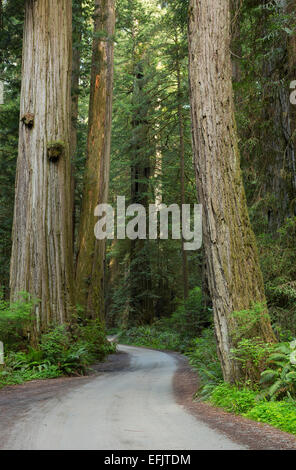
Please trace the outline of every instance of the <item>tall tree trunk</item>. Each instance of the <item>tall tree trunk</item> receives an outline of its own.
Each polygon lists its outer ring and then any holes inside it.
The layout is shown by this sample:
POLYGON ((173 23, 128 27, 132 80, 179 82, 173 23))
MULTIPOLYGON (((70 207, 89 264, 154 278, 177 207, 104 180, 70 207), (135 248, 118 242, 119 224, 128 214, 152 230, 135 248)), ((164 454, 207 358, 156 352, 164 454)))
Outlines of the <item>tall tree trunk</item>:
MULTIPOLYGON (((240 161, 234 112, 232 84, 232 73, 230 57, 230 21, 229 2, 224 0, 191 0, 189 10, 189 39, 190 83, 193 127, 193 146, 199 199, 204 209, 204 240, 210 291, 213 302, 215 326, 219 353, 225 380, 232 382, 240 377, 240 373, 237 363, 231 358, 230 351, 233 344, 233 333, 239 326, 238 319, 233 316, 233 312, 248 309, 255 303, 265 303, 264 286, 259 264, 255 238, 250 224, 240 167, 240 161)), ((258 314, 258 320, 249 335, 261 336, 266 341, 275 340, 268 316, 263 314, 258 314)))
POLYGON ((77 132, 79 108, 79 85, 81 61, 81 50, 82 28, 81 24, 82 10, 82 0, 75 0, 73 3, 73 11, 72 34, 73 41, 72 54, 72 67, 71 90, 71 145, 70 149, 71 161, 71 195, 72 199, 71 203, 73 222, 73 253, 74 251, 75 239, 76 217, 75 194, 75 160, 77 149, 77 132))
MULTIPOLYGON (((291 204, 295 197, 296 183, 295 150, 295 141, 292 135, 295 128, 295 111, 289 100, 290 96, 289 83, 284 86, 282 82, 286 76, 294 78, 290 60, 286 61, 286 55, 290 56, 295 65, 295 43, 293 47, 293 34, 287 42, 284 32, 277 41, 277 45, 283 51, 280 57, 276 54, 267 57, 263 62, 262 75, 264 106, 262 119, 268 123, 268 135, 260 135, 261 140, 265 138, 264 147, 266 155, 262 154, 262 162, 266 161, 265 166, 261 163, 264 185, 263 189, 268 205, 266 209, 268 219, 269 231, 278 236, 277 230, 293 212, 293 204, 291 204)), ((275 15, 271 11, 263 10, 261 18, 262 28, 261 36, 266 36, 269 32, 267 26, 270 16, 275 15)), ((294 1, 287 1, 278 2, 277 6, 279 15, 292 13, 288 7, 292 8, 294 1)))
POLYGON ((80 21, 75 20, 76 16, 80 20, 82 15, 82 0, 75 0, 73 10, 73 24, 72 31, 73 43, 72 66, 71 89, 71 157, 74 158, 77 146, 77 126, 78 116, 79 94, 79 81, 80 77, 81 55, 81 48, 82 30, 80 21))
MULTIPOLYGON (((289 15, 291 15, 291 22, 293 26, 293 33, 290 37, 288 43, 288 77, 292 83, 292 81, 296 80, 296 33, 295 29, 296 13, 296 0, 288 0, 286 10, 289 15)), ((292 176, 293 197, 295 199, 296 189, 296 105, 291 104, 290 102, 289 113, 283 116, 288 116, 288 120, 289 134, 291 136, 289 140, 289 144, 290 154, 291 158, 289 160, 291 161, 290 165, 292 176)), ((294 205, 293 209, 294 215, 296 212, 296 204, 294 199, 294 205)))
MULTIPOLYGON (((142 204, 147 210, 149 203, 149 182, 151 170, 150 165, 148 126, 148 109, 147 96, 145 96, 144 83, 145 83, 144 68, 140 59, 137 64, 133 64, 135 68, 134 77, 133 104, 133 117, 132 124, 133 128, 131 148, 132 152, 131 159, 131 204, 142 204)), ((131 310, 129 319, 130 325, 152 323, 154 316, 154 311, 152 299, 149 295, 152 287, 151 270, 148 247, 149 241, 145 240, 137 239, 130 242, 130 259, 131 263, 130 272, 131 294, 130 304, 131 310)))
MULTIPOLYGON (((3 29, 3 4, 2 0, 0 0, 0 35, 2 35, 3 29)), ((2 47, 0 50, 0 60, 2 63, 3 58, 2 47)), ((0 87, 2 84, 3 83, 0 83, 0 87)))
POLYGON ((70 186, 71 182, 70 155, 71 64, 72 4, 71 0, 27 0, 25 4, 25 22, 24 26, 22 83, 20 110, 19 153, 17 165, 16 188, 10 280, 11 299, 15 301, 20 291, 26 291, 41 300, 36 307, 37 327, 47 326, 49 322, 63 323, 68 319, 73 305, 72 226, 70 207, 70 186))
POLYGON ((2 30, 3 26, 3 4, 2 0, 0 0, 0 30, 2 30))
POLYGON ((95 0, 95 17, 90 99, 86 173, 79 236, 79 249, 77 258, 76 283, 77 302, 86 309, 87 316, 104 318, 104 278, 105 242, 95 240, 94 229, 96 221, 94 214, 95 207, 99 204, 107 202, 108 197, 112 109, 113 79, 113 37, 115 29, 115 13, 114 0, 95 0))
MULTIPOLYGON (((177 75, 178 116, 179 126, 180 157, 180 174, 181 196, 181 208, 185 203, 185 153, 184 130, 184 121, 182 105, 181 73, 181 68, 179 50, 178 38, 176 35, 175 41, 177 49, 176 63, 177 75)), ((184 301, 188 298, 189 291, 188 268, 188 264, 187 253, 184 248, 185 239, 184 241, 183 235, 181 240, 182 254, 183 281, 184 301)))

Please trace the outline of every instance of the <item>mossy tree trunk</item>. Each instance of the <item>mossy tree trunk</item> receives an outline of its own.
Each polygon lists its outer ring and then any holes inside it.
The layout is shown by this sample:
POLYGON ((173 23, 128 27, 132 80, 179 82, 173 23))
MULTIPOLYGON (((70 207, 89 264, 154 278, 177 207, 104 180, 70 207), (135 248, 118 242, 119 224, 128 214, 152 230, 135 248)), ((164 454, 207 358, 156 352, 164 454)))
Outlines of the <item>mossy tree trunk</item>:
MULTIPOLYGON (((263 280, 259 264, 255 237, 250 224, 241 173, 237 134, 234 113, 230 51, 230 21, 229 2, 224 0, 191 0, 189 10, 189 41, 190 83, 193 129, 193 145, 199 202, 203 204, 204 214, 204 241, 210 291, 213 303, 215 327, 219 353, 225 380, 232 382, 240 377, 240 371, 237 364, 231 357, 230 350, 233 345, 232 333, 239 327, 232 312, 248 309, 255 303, 265 304, 265 298, 263 280)), ((274 338, 268 315, 258 313, 258 320, 249 335, 255 335, 272 342, 274 338)))
POLYGON ((72 221, 70 207, 71 200, 70 193, 71 179, 70 156, 71 65, 72 33, 72 2, 68 0, 26 0, 25 5, 25 16, 23 46, 23 63, 20 111, 19 152, 17 165, 15 202, 10 280, 11 300, 15 301, 20 291, 26 291, 41 300, 35 309, 37 329, 47 326, 51 322, 64 323, 69 317, 73 302, 72 221))
POLYGON ((92 318, 99 317, 103 320, 104 314, 104 275, 105 253, 105 241, 95 240, 94 229, 97 220, 94 215, 95 207, 99 204, 107 202, 108 197, 111 135, 112 105, 113 75, 113 39, 115 28, 115 11, 114 0, 95 0, 95 17, 90 99, 88 139, 87 148, 87 158, 82 209, 79 233, 79 239, 76 272, 76 299, 78 304, 84 307, 86 315, 92 318))

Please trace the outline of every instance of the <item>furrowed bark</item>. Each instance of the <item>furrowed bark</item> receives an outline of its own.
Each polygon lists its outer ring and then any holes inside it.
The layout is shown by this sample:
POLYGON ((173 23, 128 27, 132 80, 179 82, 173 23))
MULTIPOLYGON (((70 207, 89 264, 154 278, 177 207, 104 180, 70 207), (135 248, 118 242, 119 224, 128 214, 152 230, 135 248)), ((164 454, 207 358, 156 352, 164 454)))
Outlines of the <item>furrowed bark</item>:
MULTIPOLYGON (((213 303, 215 327, 220 357, 225 380, 232 382, 240 377, 239 367, 231 357, 230 350, 233 345, 232 333, 238 327, 232 313, 250 308, 253 303, 265 304, 264 284, 259 264, 255 237, 250 224, 241 173, 236 126, 234 114, 232 83, 232 73, 230 57, 230 21, 229 2, 222 0, 191 0, 189 10, 189 39, 190 83, 193 129, 193 147, 199 200, 204 209, 204 241, 207 264, 209 286, 213 303)), ((250 333, 267 341, 273 341, 274 337, 268 316, 261 314, 258 318, 257 328, 250 333)))
POLYGON ((107 202, 108 196, 111 134, 113 74, 113 37, 115 29, 115 11, 114 0, 95 0, 95 18, 93 52, 91 79, 91 93, 90 100, 86 171, 79 236, 79 249, 77 257, 76 278, 76 299, 78 304, 85 308, 87 317, 104 317, 104 274, 105 252, 105 241, 96 241, 94 234, 94 228, 97 221, 94 216, 95 207, 99 204, 107 202))
POLYGON ((72 2, 68 0, 27 0, 25 4, 25 22, 24 27, 22 84, 20 109, 19 152, 17 166, 13 237, 10 278, 11 300, 16 300, 20 291, 27 291, 41 301, 35 308, 37 327, 44 328, 51 322, 64 323, 69 317, 73 301, 72 230, 72 224, 70 207, 70 138, 71 41, 72 2))

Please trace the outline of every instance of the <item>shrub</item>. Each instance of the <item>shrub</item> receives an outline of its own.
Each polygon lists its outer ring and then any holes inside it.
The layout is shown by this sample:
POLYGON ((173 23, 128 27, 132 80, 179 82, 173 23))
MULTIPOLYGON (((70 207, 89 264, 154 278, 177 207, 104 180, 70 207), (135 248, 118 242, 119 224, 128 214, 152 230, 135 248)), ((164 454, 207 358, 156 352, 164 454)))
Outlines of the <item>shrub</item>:
POLYGON ((116 352, 116 346, 114 343, 110 343, 106 338, 105 331, 100 320, 96 319, 94 320, 89 320, 83 325, 78 326, 77 335, 77 339, 87 344, 89 354, 93 360, 97 360, 101 361, 109 354, 116 352))
POLYGON ((263 400, 256 396, 256 392, 246 388, 238 389, 237 387, 224 383, 216 387, 212 393, 210 399, 210 403, 214 405, 222 408, 226 411, 241 414, 245 417, 256 421, 269 424, 281 430, 295 434, 296 434, 296 403, 292 400, 289 401, 273 402, 263 400))
POLYGON ((53 365, 48 365, 48 366, 39 371, 35 369, 33 370, 21 370, 13 372, 8 370, 0 371, 0 388, 9 385, 21 384, 24 382, 33 380, 50 379, 59 377, 63 374, 58 367, 53 365))
POLYGON ((33 321, 32 313, 32 309, 38 300, 33 299, 30 295, 24 292, 20 294, 20 300, 13 303, 3 300, 3 294, 0 290, 0 338, 5 344, 6 348, 17 350, 28 340, 28 334, 33 321))
POLYGON ((29 380, 49 378, 53 378, 61 376, 62 372, 58 366, 50 363, 49 361, 43 358, 42 352, 31 349, 28 354, 21 352, 9 352, 6 357, 5 366, 0 372, 0 388, 6 385, 19 384, 29 380))
POLYGON ((188 298, 185 302, 181 302, 176 310, 169 319, 169 326, 183 337, 192 338, 199 336, 204 328, 210 324, 210 314, 204 306, 203 298, 201 288, 196 287, 190 291, 188 298))
POLYGON ((268 364, 269 368, 263 371, 261 375, 261 384, 265 391, 264 395, 272 400, 277 400, 285 398, 296 398, 296 342, 289 343, 282 343, 276 346, 273 353, 268 357, 268 364))
POLYGON ((249 389, 245 388, 239 389, 236 387, 226 383, 222 383, 215 388, 212 393, 210 397, 210 402, 214 405, 220 407, 229 412, 232 412, 236 414, 240 414, 245 413, 252 409, 256 404, 256 393, 249 389))
POLYGON ((274 350, 274 344, 266 343, 259 338, 254 338, 250 339, 246 339, 242 339, 238 342, 237 347, 231 350, 232 355, 234 359, 240 363, 242 370, 244 374, 244 383, 249 385, 253 388, 257 388, 259 384, 262 373, 266 367, 270 353, 274 350))
POLYGON ((249 338, 256 337, 256 334, 258 334, 258 328, 261 321, 265 319, 269 319, 269 316, 267 312, 266 304, 262 303, 255 303, 252 307, 247 310, 244 310, 232 312, 231 316, 233 324, 231 335, 234 342, 236 344, 241 340, 245 338, 249 338))
POLYGON ((172 331, 166 330, 161 331, 158 327, 158 323, 153 324, 155 325, 149 326, 145 326, 135 327, 125 331, 119 336, 119 340, 124 343, 133 345, 137 346, 141 346, 150 348, 166 350, 179 350, 180 344, 180 336, 176 333, 172 331))
POLYGON ((25 352, 11 352, 7 355, 5 363, 7 369, 9 369, 13 371, 38 370, 40 371, 44 366, 50 364, 49 361, 44 360, 42 352, 31 349, 27 355, 25 352))
POLYGON ((42 335, 41 339, 40 348, 46 358, 52 363, 59 363, 63 362, 71 346, 71 336, 65 324, 60 326, 52 327, 47 333, 42 335))
POLYGON ((223 381, 223 376, 221 367, 217 352, 217 348, 213 329, 208 329, 203 331, 201 337, 193 340, 191 347, 188 348, 186 354, 189 359, 189 363, 198 371, 200 382, 200 388, 198 392, 199 395, 204 398, 208 397, 216 386, 223 381))
POLYGON ((83 374, 87 371, 87 366, 96 360, 102 361, 106 355, 115 351, 115 346, 108 342, 105 337, 105 333, 99 320, 89 320, 83 325, 69 327, 65 325, 54 327, 47 333, 42 336, 41 341, 40 348, 43 353, 45 358, 52 364, 57 364, 62 372, 69 375, 74 374, 83 374))
POLYGON ((291 433, 296 434, 296 403, 290 402, 260 402, 251 409, 244 414, 245 417, 252 419, 258 422, 267 423, 283 431, 291 433))
POLYGON ((109 353, 115 352, 116 346, 110 343, 106 340, 104 331, 100 322, 96 321, 88 321, 83 325, 78 326, 76 323, 72 325, 52 326, 47 333, 42 335, 38 350, 29 347, 26 352, 8 352, 5 359, 5 365, 0 372, 0 386, 17 383, 21 383, 28 380, 58 377, 62 375, 77 375, 85 374, 89 365, 97 360, 102 360, 109 353))

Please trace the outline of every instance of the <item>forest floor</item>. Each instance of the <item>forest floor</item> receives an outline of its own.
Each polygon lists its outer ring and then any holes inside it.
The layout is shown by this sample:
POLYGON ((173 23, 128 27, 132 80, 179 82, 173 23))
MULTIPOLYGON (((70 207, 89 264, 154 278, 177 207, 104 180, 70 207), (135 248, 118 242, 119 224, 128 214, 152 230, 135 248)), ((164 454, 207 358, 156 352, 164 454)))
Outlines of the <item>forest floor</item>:
POLYGON ((118 354, 109 356, 107 361, 93 367, 92 375, 87 377, 63 378, 31 382, 21 385, 6 387, 0 391, 0 449, 101 449, 105 450, 176 449, 277 449, 281 450, 296 449, 296 438, 264 424, 259 424, 241 417, 230 414, 204 403, 192 401, 197 385, 197 375, 188 365, 187 360, 179 354, 125 346, 120 346, 118 354))

